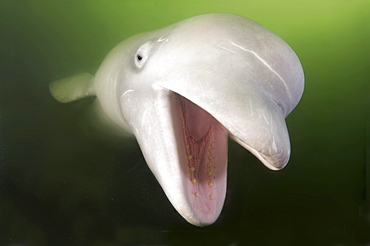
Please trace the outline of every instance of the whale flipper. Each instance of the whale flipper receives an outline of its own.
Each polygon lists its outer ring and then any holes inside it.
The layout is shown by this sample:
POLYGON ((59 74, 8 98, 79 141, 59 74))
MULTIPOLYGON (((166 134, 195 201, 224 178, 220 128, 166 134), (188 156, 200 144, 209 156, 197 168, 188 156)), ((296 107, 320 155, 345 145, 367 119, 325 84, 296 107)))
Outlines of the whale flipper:
POLYGON ((49 84, 49 88, 52 95, 56 100, 62 103, 66 103, 81 99, 87 97, 91 96, 95 96, 93 85, 93 81, 94 77, 88 73, 82 73, 77 75, 56 81, 49 84))

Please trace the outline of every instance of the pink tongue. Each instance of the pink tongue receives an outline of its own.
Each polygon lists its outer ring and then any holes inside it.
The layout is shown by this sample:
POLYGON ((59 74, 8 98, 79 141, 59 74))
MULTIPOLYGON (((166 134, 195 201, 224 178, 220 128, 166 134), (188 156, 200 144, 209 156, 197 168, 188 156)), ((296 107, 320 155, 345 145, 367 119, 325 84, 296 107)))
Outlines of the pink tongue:
POLYGON ((188 199, 190 200, 196 214, 206 221, 216 219, 222 208, 226 191, 227 146, 227 132, 220 123, 207 112, 188 100, 180 96, 177 96, 181 111, 179 116, 182 131, 184 151, 187 159, 185 162, 189 171, 187 179, 185 181, 188 193, 188 199))

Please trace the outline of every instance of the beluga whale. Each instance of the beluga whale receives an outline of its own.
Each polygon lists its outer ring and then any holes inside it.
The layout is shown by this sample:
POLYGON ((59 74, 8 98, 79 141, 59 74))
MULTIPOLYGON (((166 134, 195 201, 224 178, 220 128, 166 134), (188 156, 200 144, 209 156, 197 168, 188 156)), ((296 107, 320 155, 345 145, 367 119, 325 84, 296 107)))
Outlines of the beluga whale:
POLYGON ((247 18, 232 14, 216 13, 196 16, 155 31, 139 34, 125 40, 111 51, 102 63, 95 76, 85 73, 50 83, 50 91, 55 99, 63 103, 69 102, 90 96, 95 96, 104 114, 116 125, 135 136, 148 166, 158 181, 169 200, 182 217, 190 223, 197 226, 205 226, 214 223, 220 215, 226 197, 228 136, 255 155, 270 170, 281 170, 288 162, 290 155, 290 142, 285 119, 297 105, 302 95, 304 87, 304 74, 300 61, 291 47, 275 34, 261 25, 247 18))

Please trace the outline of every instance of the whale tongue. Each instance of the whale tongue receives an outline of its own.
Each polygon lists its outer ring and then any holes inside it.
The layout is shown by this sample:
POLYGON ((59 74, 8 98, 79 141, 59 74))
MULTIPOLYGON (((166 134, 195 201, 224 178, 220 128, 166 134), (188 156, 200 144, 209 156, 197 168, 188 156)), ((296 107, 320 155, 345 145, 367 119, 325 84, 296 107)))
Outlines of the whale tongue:
POLYGON ((175 93, 175 110, 174 125, 180 126, 180 138, 177 142, 180 152, 182 151, 185 155, 181 155, 184 160, 180 160, 183 170, 187 170, 186 174, 183 178, 183 183, 188 201, 192 209, 195 217, 200 221, 199 225, 204 225, 212 223, 217 219, 222 209, 226 193, 227 161, 227 140, 228 132, 218 121, 207 112, 187 99, 175 93))

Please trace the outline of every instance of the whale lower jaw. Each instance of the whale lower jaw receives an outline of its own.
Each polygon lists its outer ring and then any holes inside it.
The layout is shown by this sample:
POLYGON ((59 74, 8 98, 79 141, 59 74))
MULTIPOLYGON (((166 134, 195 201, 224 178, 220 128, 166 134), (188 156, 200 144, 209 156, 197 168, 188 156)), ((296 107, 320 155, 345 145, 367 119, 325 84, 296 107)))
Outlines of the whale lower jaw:
POLYGON ((200 226, 208 225, 214 223, 221 212, 225 200, 227 180, 227 140, 228 132, 218 121, 207 112, 184 97, 180 96, 179 94, 173 93, 174 101, 172 109, 174 129, 176 132, 176 141, 179 153, 179 162, 183 171, 182 182, 185 198, 190 210, 185 212, 188 216, 184 216, 181 210, 179 211, 188 222, 200 226))

